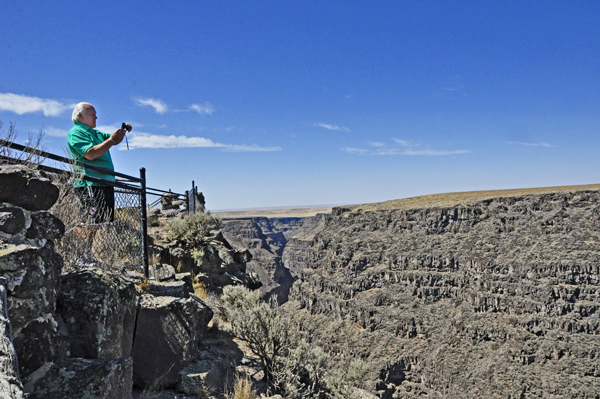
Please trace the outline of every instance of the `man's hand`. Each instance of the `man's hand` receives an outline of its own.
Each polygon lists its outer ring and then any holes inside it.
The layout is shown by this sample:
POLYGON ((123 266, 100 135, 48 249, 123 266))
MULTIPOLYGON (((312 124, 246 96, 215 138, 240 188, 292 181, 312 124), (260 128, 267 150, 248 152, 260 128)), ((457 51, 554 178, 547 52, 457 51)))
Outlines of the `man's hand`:
POLYGON ((116 130, 111 136, 111 140, 113 140, 115 144, 117 144, 121 143, 127 131, 131 131, 132 130, 132 126, 130 124, 126 123, 125 125, 125 129, 119 128, 121 129, 116 130))
POLYGON ((94 160, 108 152, 110 148, 114 145, 121 143, 124 137, 126 132, 132 130, 132 126, 126 122, 125 129, 120 128, 111 134, 110 138, 106 140, 102 143, 94 146, 88 149, 84 155, 85 158, 89 160, 94 160))

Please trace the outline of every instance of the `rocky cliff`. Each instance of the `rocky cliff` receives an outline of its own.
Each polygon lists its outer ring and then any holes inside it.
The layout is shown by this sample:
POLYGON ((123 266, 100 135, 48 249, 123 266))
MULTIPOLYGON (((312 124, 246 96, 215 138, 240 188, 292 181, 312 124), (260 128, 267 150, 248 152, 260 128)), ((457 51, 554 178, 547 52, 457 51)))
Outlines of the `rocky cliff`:
POLYGON ((329 215, 325 214, 317 214, 316 216, 306 217, 282 217, 272 218, 262 217, 231 219, 224 219, 222 232, 225 237, 235 248, 248 249, 252 255, 252 260, 247 263, 248 270, 257 274, 263 285, 261 289, 266 296, 276 295, 281 303, 287 301, 289 291, 300 269, 304 263, 305 254, 314 237, 323 227, 329 215))
POLYGON ((478 194, 423 198, 377 205, 337 208, 308 250, 305 263, 291 292, 288 306, 302 318, 302 326, 315 343, 338 355, 340 362, 354 356, 364 358, 373 370, 370 389, 383 398, 436 397, 468 398, 481 397, 515 398, 532 397, 556 398, 567 397, 600 398, 600 196, 597 186, 558 190, 478 194))

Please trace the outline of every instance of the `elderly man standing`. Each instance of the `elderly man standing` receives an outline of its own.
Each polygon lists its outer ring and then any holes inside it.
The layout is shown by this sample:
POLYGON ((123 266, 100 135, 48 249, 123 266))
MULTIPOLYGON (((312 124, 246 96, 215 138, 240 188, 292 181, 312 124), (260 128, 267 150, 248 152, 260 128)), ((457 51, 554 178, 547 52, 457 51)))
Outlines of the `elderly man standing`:
MULTIPOLYGON (((114 171, 113 165, 109 150, 113 146, 118 145, 123 139, 126 132, 132 129, 131 124, 125 124, 125 129, 119 129, 111 134, 101 132, 95 129, 97 117, 95 108, 90 103, 78 103, 71 116, 75 126, 68 132, 67 141, 72 158, 76 161, 114 171)), ((76 191, 83 204, 92 218, 92 223, 112 222, 114 218, 114 189, 113 185, 93 182, 80 178, 76 178, 74 185, 76 191)), ((115 176, 85 168, 76 167, 76 171, 86 176, 102 179, 108 182, 115 182, 115 176)))

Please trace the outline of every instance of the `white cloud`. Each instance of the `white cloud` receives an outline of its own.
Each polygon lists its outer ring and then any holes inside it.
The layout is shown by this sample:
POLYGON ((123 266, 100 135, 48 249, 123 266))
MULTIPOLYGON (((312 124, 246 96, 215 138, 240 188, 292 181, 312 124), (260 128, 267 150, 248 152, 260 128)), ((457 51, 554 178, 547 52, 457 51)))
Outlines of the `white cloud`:
POLYGON ((350 132, 350 129, 346 128, 347 127, 342 127, 335 125, 326 124, 322 123, 317 123, 319 124, 315 124, 315 126, 322 127, 329 130, 340 131, 345 131, 350 132))
POLYGON ((372 151, 365 149, 361 149, 349 147, 345 147, 341 149, 343 150, 342 151, 352 154, 367 154, 371 152, 373 152, 372 151))
POLYGON ((402 155, 423 156, 442 156, 451 155, 466 154, 471 153, 471 151, 465 150, 436 150, 427 149, 423 150, 407 150, 401 153, 402 155))
MULTIPOLYGON (((212 140, 200 137, 188 137, 183 135, 179 136, 171 135, 167 136, 150 134, 141 132, 128 134, 130 149, 143 148, 219 148, 224 151, 232 152, 253 151, 281 151, 281 147, 261 147, 254 145, 231 145, 213 142, 212 140)), ((121 151, 127 147, 120 146, 121 151)))
POLYGON ((188 109, 195 111, 201 115, 212 115, 216 110, 212 104, 208 102, 204 102, 203 104, 191 104, 188 109))
POLYGON ((342 148, 341 150, 350 154, 365 155, 393 155, 416 156, 441 156, 465 154, 469 153, 472 151, 464 150, 445 150, 423 149, 418 149, 413 147, 418 147, 418 143, 414 145, 409 142, 403 140, 393 139, 399 146, 393 147, 389 147, 383 142, 370 142, 369 145, 376 148, 368 149, 364 149, 349 147, 342 148), (412 147, 409 149, 404 147, 412 147))
POLYGON ((9 93, 0 93, 0 110, 13 112, 19 115, 29 113, 42 112, 46 117, 51 116, 60 116, 64 111, 75 108, 75 104, 65 104, 55 100, 49 99, 45 99, 9 93))
POLYGON ((137 105, 142 106, 150 106, 154 108, 156 113, 161 114, 165 114, 168 110, 168 105, 161 100, 157 99, 149 98, 134 98, 133 100, 137 105))
POLYGON ((57 137, 66 137, 68 133, 68 131, 66 130, 52 127, 48 127, 43 129, 45 135, 57 137))
POLYGON ((556 146, 546 143, 542 142, 538 143, 516 142, 507 142, 507 144, 514 145, 530 146, 541 147, 554 147, 556 146))
POLYGON ((396 142, 399 145, 405 147, 415 147, 419 145, 417 144, 412 144, 411 142, 403 140, 393 138, 392 140, 396 142))

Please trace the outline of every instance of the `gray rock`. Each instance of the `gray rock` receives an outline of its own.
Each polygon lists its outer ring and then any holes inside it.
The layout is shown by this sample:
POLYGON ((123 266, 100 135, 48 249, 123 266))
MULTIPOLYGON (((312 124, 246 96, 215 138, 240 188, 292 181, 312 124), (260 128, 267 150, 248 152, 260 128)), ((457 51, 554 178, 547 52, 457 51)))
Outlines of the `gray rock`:
POLYGON ((190 296, 190 292, 188 284, 184 281, 177 280, 173 281, 162 281, 162 282, 150 280, 150 285, 146 292, 148 294, 159 297, 170 297, 187 298, 190 296))
POLYGON ((54 316, 56 297, 56 280, 62 266, 62 259, 54 252, 52 244, 49 240, 44 247, 38 247, 26 244, 13 246, 12 256, 0 258, 1 263, 12 257, 16 262, 10 269, 16 266, 16 270, 8 270, 1 272, 5 278, 9 294, 7 301, 14 334, 15 349, 20 360, 19 364, 21 376, 25 378, 28 374, 45 362, 52 360, 56 352, 54 337, 57 331, 57 323, 54 316))
POLYGON ((22 269, 37 261, 38 256, 39 246, 25 243, 14 245, 3 245, 0 241, 0 272, 11 271, 22 269))
POLYGON ((70 356, 93 359, 113 360, 130 356, 132 348, 133 334, 139 297, 134 282, 122 276, 97 269, 87 269, 60 276, 61 289, 57 302, 57 312, 64 322, 68 340, 70 356))
POLYGON ((214 360, 205 360, 191 361, 180 373, 180 380, 176 387, 178 391, 194 395, 202 395, 202 387, 207 387, 214 392, 222 393, 228 387, 232 387, 236 373, 235 365, 226 361, 216 359, 214 360))
POLYGON ((4 165, 0 167, 0 202, 6 202, 26 209, 32 211, 47 210, 58 200, 59 191, 57 187, 48 179, 41 177, 40 173, 21 165, 4 165))
POLYGON ((51 240, 55 240, 61 238, 65 232, 65 226, 63 222, 48 212, 44 211, 40 211, 31 213, 31 225, 27 231, 26 238, 41 238, 51 240))
POLYGON ((34 320, 21 330, 19 334, 15 335, 14 343, 19 359, 19 370, 24 379, 41 367, 46 363, 56 360, 59 355, 57 336, 57 322, 51 313, 44 315, 49 319, 45 320, 41 315, 39 320, 34 320))
POLYGON ((121 399, 130 399, 132 392, 132 358, 123 358, 117 360, 109 361, 94 359, 66 359, 56 364, 50 363, 48 367, 33 380, 26 384, 30 393, 28 399, 64 399, 68 398, 121 399))
POLYGON ((157 263, 149 266, 149 278, 154 279, 158 281, 162 281, 174 279, 176 274, 175 269, 171 266, 167 264, 157 263))
POLYGON ((173 386, 179 381, 179 373, 190 359, 207 330, 208 324, 214 313, 199 299, 193 295, 186 299, 170 297, 156 297, 149 295, 143 295, 139 307, 132 357, 134 362, 133 378, 136 385, 140 387, 145 387, 151 385, 164 387, 173 386))
POLYGON ((193 293, 194 291, 192 276, 190 273, 177 273, 175 276, 176 280, 184 282, 187 288, 188 292, 193 293))
POLYGON ((13 207, 0 205, 0 231, 10 234, 15 234, 19 232, 25 228, 25 224, 26 220, 25 215, 22 209, 17 207, 13 207))
POLYGON ((12 330, 8 316, 6 298, 6 290, 1 280, 0 283, 0 398, 15 399, 19 399, 24 398, 24 389, 19 377, 17 355, 14 348, 12 340, 12 330))

